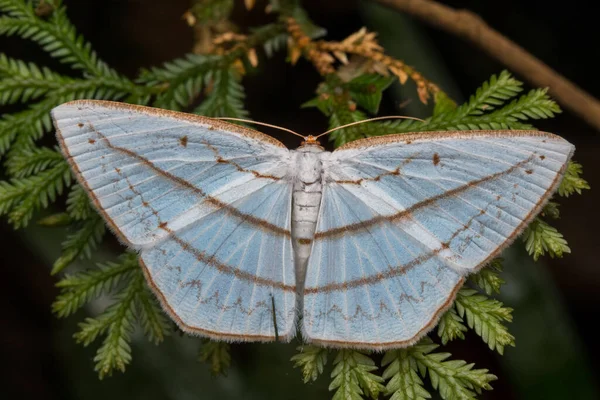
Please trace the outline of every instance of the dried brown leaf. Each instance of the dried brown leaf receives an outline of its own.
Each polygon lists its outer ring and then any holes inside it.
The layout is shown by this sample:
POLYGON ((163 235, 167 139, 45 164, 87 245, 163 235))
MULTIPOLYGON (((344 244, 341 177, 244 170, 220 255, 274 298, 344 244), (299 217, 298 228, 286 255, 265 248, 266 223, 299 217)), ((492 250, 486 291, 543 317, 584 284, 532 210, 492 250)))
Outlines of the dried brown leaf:
POLYGON ((420 100, 423 104, 427 104, 430 96, 428 91, 426 87, 424 86, 420 86, 417 88, 417 92, 420 100))
POLYGON ((401 84, 405 84, 408 79, 408 75, 405 71, 398 67, 394 66, 389 66, 391 67, 388 67, 391 72, 398 77, 401 84))
POLYGON ((257 67, 258 63, 258 59, 256 51, 254 48, 250 48, 247 53, 247 57, 250 63, 253 67, 257 67))
POLYGON ((188 25, 189 26, 191 27, 195 25, 197 21, 196 17, 194 15, 191 11, 192 10, 188 10, 182 15, 182 19, 184 19, 188 25))
POLYGON ((334 51, 333 53, 338 60, 343 64, 348 64, 348 59, 347 54, 341 51, 334 51))

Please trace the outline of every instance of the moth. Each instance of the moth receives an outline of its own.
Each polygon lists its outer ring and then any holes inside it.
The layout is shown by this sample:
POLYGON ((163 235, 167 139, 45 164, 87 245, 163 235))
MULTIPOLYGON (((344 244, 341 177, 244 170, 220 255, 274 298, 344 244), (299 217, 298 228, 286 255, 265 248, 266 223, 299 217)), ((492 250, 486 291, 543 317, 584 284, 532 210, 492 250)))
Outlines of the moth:
POLYGON ((460 131, 395 134, 353 141, 329 153, 310 135, 297 150, 288 150, 282 143, 258 131, 206 117, 114 102, 82 100, 59 105, 52 113, 60 146, 74 173, 109 226, 122 242, 137 252, 148 283, 168 315, 186 332, 226 341, 290 341, 300 329, 303 340, 326 346, 382 350, 410 346, 429 331, 452 303, 466 276, 485 266, 515 239, 538 213, 556 189, 575 147, 554 134, 535 131, 460 131))

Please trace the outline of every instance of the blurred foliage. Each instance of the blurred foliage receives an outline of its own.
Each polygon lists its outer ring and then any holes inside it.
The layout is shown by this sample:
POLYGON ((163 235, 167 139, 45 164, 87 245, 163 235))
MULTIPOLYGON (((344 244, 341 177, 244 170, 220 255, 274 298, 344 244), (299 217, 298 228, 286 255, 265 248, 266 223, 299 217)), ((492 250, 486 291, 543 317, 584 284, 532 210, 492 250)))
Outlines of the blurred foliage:
MULTIPOLYGON (((0 214, 5 214, 15 229, 25 227, 40 209, 48 208, 67 189, 66 210, 39 220, 45 226, 69 226, 70 232, 63 244, 63 252, 53 265, 52 274, 62 273, 76 258, 89 258, 105 234, 104 222, 95 212, 84 190, 75 183, 67 164, 57 148, 38 146, 37 141, 52 130, 49 110, 64 102, 77 99, 110 99, 177 110, 190 110, 201 115, 245 118, 243 75, 258 64, 257 50, 263 49, 267 57, 287 47, 289 63, 295 64, 300 57, 309 60, 323 77, 315 98, 306 102, 303 107, 315 107, 328 117, 330 129, 376 116, 385 91, 396 79, 402 84, 412 79, 423 104, 433 100, 432 116, 423 121, 408 120, 372 121, 339 129, 328 136, 336 147, 361 137, 409 132, 492 129, 534 129, 528 121, 552 117, 561 110, 541 88, 522 94, 522 83, 505 71, 485 82, 464 104, 458 105, 437 86, 408 65, 385 54, 374 34, 362 29, 340 42, 318 40, 325 32, 312 22, 297 0, 271 0, 268 6, 277 21, 255 28, 247 35, 238 34, 229 18, 234 0, 196 0, 186 16, 189 24, 201 31, 203 43, 196 52, 140 72, 136 79, 130 80, 99 59, 92 47, 69 22, 62 1, 0 0, 0 35, 15 36, 37 43, 45 53, 71 68, 74 76, 67 76, 35 64, 0 54, 0 105, 22 106, 0 118, 0 150, 8 179, 0 182, 0 214), (225 20, 228 31, 216 29, 225 20)), ((432 388, 444 399, 473 399, 483 390, 490 390, 495 376, 462 360, 453 360, 447 352, 436 352, 439 346, 428 336, 412 347, 386 352, 380 367, 368 353, 343 349, 328 357, 330 350, 311 345, 301 346, 292 360, 302 371, 304 382, 314 381, 322 374, 329 359, 333 358, 330 389, 334 399, 356 399, 388 396, 392 399, 430 399, 432 388), (423 381, 429 378, 430 388, 423 381)), ((151 342, 160 344, 172 329, 146 284, 135 254, 125 252, 118 261, 80 272, 63 274, 58 284, 61 291, 52 308, 58 317, 66 318, 98 296, 108 296, 112 301, 102 312, 81 322, 74 339, 86 346, 102 338, 94 360, 101 379, 116 370, 124 371, 132 357, 130 343, 136 325, 151 342)), ((506 346, 514 346, 514 339, 504 323, 512 321, 512 310, 490 296, 501 291, 501 259, 471 277, 452 306, 442 317, 436 332, 443 344, 463 338, 470 328, 492 349, 502 354, 506 346)), ((546 253, 555 258, 570 252, 564 237, 545 220, 559 217, 558 202, 549 202, 527 229, 523 237, 527 251, 536 259, 546 253)), ((209 363, 214 374, 225 374, 231 362, 230 345, 204 340, 198 359, 209 363)), ((557 194, 567 197, 590 187, 581 177, 582 165, 570 161, 557 194)), ((252 0, 243 1, 247 10, 256 6, 252 0)))

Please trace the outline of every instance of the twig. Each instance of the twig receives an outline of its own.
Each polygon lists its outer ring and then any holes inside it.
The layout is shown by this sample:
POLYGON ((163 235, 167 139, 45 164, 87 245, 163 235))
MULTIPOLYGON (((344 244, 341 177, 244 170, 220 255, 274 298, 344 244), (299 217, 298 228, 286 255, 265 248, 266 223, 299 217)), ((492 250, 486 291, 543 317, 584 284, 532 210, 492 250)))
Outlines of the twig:
POLYGON ((467 10, 457 10, 430 0, 374 0, 379 3, 416 17, 431 25, 464 38, 475 44, 487 53, 501 62, 514 72, 522 76, 536 86, 549 87, 549 92, 566 108, 572 111, 596 128, 600 130, 600 102, 595 98, 555 71, 522 48, 489 26, 477 15, 467 10))

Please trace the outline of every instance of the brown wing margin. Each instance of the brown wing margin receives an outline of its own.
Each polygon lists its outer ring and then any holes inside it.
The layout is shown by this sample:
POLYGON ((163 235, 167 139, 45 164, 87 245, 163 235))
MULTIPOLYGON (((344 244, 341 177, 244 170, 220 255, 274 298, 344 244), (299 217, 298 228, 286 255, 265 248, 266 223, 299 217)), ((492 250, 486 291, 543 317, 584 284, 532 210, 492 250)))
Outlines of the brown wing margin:
POLYGON ((209 125, 216 129, 234 133, 268 143, 277 147, 287 148, 284 144, 270 136, 256 130, 229 123, 213 118, 192 114, 139 105, 103 100, 76 100, 62 104, 65 105, 79 106, 92 105, 99 106, 111 109, 131 111, 140 114, 144 114, 153 116, 171 118, 195 124, 200 124, 209 125))
POLYGON ((344 144, 335 150, 334 153, 339 152, 344 150, 366 148, 381 145, 402 142, 409 144, 413 141, 418 140, 432 140, 480 137, 513 137, 534 136, 547 137, 551 139, 563 139, 559 136, 548 132, 528 130, 475 130, 471 131, 435 131, 398 134, 393 134, 360 139, 344 144))

